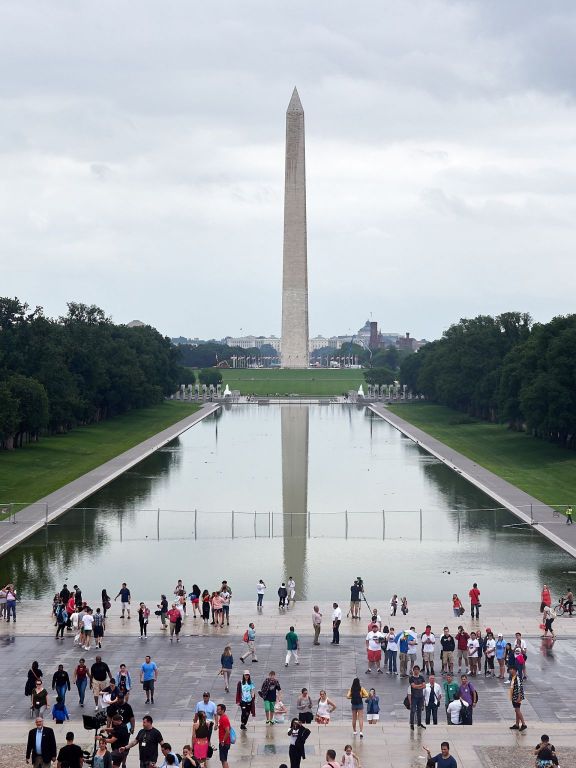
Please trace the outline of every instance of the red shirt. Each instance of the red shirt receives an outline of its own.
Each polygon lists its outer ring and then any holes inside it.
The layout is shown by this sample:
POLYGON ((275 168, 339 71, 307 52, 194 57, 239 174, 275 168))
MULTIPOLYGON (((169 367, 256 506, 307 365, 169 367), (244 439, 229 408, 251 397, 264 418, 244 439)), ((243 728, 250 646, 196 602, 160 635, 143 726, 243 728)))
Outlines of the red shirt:
POLYGON ((456 635, 457 645, 459 650, 467 650, 467 644, 469 637, 470 637, 468 633, 464 632, 465 633, 457 633, 456 635))
POLYGON ((181 614, 179 610, 180 609, 175 608, 168 610, 167 615, 171 623, 176 623, 179 617, 181 620, 181 614))
POLYGON ((470 599, 472 604, 475 605, 479 603, 480 590, 476 588, 472 588, 469 592, 470 599))
POLYGON ((221 744, 229 745, 231 743, 230 738, 230 721, 227 715, 224 712, 219 718, 218 726, 219 742, 221 744), (225 733, 228 728, 228 734, 225 738, 225 733))

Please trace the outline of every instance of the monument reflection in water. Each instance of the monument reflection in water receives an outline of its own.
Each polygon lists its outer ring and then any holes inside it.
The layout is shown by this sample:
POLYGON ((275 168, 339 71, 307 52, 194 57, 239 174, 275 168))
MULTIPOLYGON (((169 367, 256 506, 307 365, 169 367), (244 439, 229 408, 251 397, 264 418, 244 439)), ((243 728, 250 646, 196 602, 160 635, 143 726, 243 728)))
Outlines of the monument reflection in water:
POLYGON ((306 575, 308 521, 309 410, 308 405, 281 407, 282 479, 283 529, 283 543, 284 567, 287 578, 293 576, 300 591, 307 592, 306 575))

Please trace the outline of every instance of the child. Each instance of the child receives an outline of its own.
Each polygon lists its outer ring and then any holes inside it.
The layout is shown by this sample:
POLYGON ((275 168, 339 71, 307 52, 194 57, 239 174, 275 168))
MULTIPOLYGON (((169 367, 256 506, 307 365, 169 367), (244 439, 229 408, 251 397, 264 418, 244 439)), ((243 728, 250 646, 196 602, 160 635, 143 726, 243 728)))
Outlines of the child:
POLYGON ((58 696, 55 703, 52 708, 52 714, 53 720, 55 720, 57 724, 62 724, 65 720, 69 720, 69 714, 62 697, 58 696))
POLYGON ((404 616, 406 616, 407 615, 409 611, 407 599, 406 597, 402 597, 401 600, 401 611, 404 616))
POLYGON ((369 725, 376 723, 379 719, 379 697, 377 696, 374 688, 370 688, 369 695, 366 700, 367 710, 367 718, 369 725))
POLYGON ((359 758, 353 753, 351 745, 347 744, 344 748, 344 753, 341 760, 341 765, 345 768, 361 768, 359 758))
POLYGON ((277 697, 274 708, 274 724, 283 724, 285 721, 285 717, 288 712, 287 708, 282 701, 282 695, 280 691, 277 692, 277 697))
POLYGON ((524 678, 525 664, 525 658, 520 649, 516 647, 514 654, 514 661, 518 676, 521 682, 524 678))

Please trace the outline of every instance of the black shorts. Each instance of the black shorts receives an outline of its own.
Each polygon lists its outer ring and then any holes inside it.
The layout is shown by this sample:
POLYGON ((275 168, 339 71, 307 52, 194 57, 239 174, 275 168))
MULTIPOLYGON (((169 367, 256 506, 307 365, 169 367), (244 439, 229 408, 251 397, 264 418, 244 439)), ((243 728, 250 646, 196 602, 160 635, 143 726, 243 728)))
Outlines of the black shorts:
POLYGON ((155 681, 153 680, 149 680, 147 681, 143 681, 143 690, 145 691, 149 691, 154 692, 154 685, 155 681))
POLYGON ((514 702, 513 700, 512 705, 515 709, 520 709, 521 705, 521 702, 514 702))
POLYGON ((103 627, 99 626, 94 626, 93 633, 95 638, 103 637, 104 635, 103 627))
POLYGON ((221 762, 226 762, 228 758, 228 753, 230 748, 230 744, 225 744, 227 745, 219 745, 219 758, 221 762))

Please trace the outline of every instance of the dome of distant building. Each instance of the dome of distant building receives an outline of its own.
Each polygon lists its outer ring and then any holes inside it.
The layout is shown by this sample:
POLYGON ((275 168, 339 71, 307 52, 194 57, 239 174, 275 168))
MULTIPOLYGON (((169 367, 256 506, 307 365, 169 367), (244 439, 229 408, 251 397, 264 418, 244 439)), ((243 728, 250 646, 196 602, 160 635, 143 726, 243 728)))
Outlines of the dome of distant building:
POLYGON ((138 327, 145 327, 147 324, 139 320, 134 320, 128 323, 127 322, 127 327, 131 328, 138 327))

